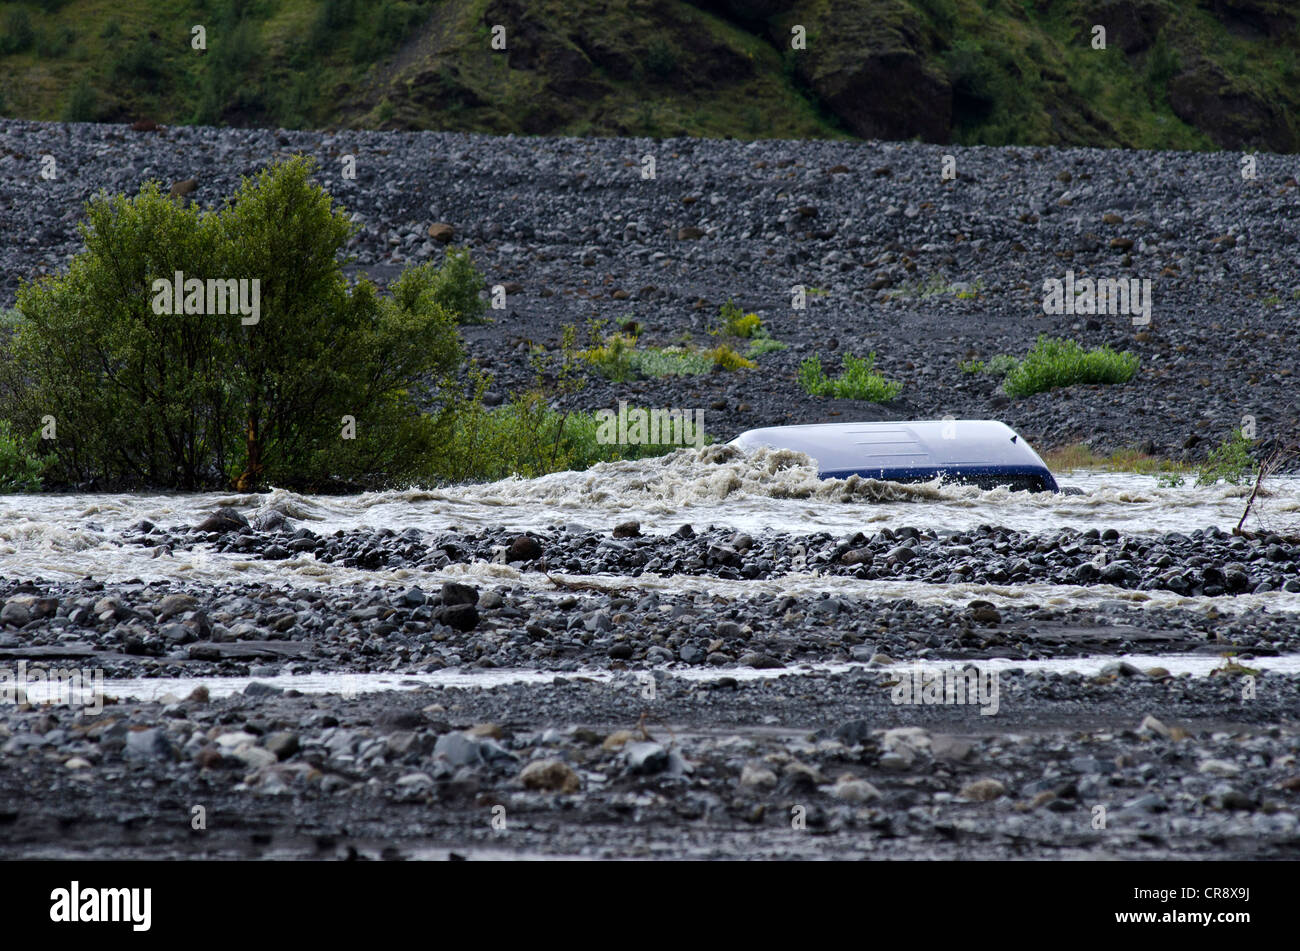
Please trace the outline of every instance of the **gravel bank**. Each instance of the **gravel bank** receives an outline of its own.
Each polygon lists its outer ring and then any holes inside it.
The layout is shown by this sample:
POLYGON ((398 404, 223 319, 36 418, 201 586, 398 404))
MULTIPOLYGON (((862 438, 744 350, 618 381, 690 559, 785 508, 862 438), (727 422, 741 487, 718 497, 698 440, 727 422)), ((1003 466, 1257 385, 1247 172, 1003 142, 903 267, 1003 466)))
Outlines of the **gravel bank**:
POLYGON ((530 381, 529 343, 556 344, 563 325, 633 317, 644 325, 646 343, 670 344, 688 330, 698 339, 727 297, 758 313, 788 350, 763 356, 758 370, 615 385, 596 378, 575 400, 587 408, 614 407, 618 400, 705 410, 705 429, 722 440, 755 425, 875 417, 1001 418, 1041 448, 1083 440, 1100 451, 1132 446, 1176 457, 1200 458, 1249 413, 1266 445, 1292 443, 1300 434, 1299 351, 1290 343, 1299 309, 1292 220, 1300 156, 1260 155, 1256 180, 1243 181, 1236 155, 1061 149, 939 147, 900 143, 524 138, 427 133, 311 132, 177 127, 141 134, 122 127, 0 121, 0 305, 9 305, 20 280, 59 268, 79 246, 75 228, 83 201, 100 189, 133 192, 144 179, 199 180, 194 199, 211 206, 232 192, 239 179, 279 157, 305 151, 321 161, 321 180, 364 228, 350 247, 358 267, 382 278, 413 262, 440 259, 445 247, 426 233, 433 222, 452 225, 454 242, 469 246, 491 282, 509 286, 508 306, 489 327, 466 330, 470 352, 496 374, 499 396, 530 381), (1088 386, 1012 400, 989 378, 964 375, 958 361, 1027 350, 1041 332, 1134 350, 1143 362, 1136 378, 1124 386, 1088 386), (815 351, 836 363, 840 351, 875 352, 882 372, 905 383, 900 399, 886 407, 806 397, 793 378, 798 361, 815 351), (1043 281, 1078 276, 1151 279, 1154 303, 1150 326, 1135 327, 1125 315, 1043 315, 1043 281), (816 288, 805 311, 790 310, 792 285, 816 288), (358 156, 356 181, 340 180, 343 154, 358 156), (939 180, 944 154, 956 156, 958 179, 939 180), (39 176, 41 154, 56 156, 58 178, 39 176), (656 178, 642 181, 640 158, 656 156, 656 178))

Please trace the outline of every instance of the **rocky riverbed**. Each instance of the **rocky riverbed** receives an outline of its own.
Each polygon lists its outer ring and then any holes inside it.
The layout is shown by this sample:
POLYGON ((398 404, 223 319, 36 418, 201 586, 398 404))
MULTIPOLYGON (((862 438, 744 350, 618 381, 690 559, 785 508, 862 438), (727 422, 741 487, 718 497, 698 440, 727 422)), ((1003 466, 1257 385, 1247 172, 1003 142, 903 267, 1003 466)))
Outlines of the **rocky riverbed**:
POLYGON ((897 674, 861 669, 847 673, 740 682, 726 676, 691 683, 662 672, 652 681, 589 682, 580 677, 490 689, 428 688, 341 700, 252 684, 244 693, 213 700, 201 689, 186 697, 111 704, 95 717, 36 707, 9 708, 0 719, 2 856, 113 857, 479 858, 497 856, 780 858, 1294 858, 1300 850, 1295 803, 1300 784, 1294 716, 1300 685, 1296 676, 1261 676, 1251 701, 1236 678, 1009 673, 1000 679, 999 714, 984 717, 973 707, 894 704, 897 674))

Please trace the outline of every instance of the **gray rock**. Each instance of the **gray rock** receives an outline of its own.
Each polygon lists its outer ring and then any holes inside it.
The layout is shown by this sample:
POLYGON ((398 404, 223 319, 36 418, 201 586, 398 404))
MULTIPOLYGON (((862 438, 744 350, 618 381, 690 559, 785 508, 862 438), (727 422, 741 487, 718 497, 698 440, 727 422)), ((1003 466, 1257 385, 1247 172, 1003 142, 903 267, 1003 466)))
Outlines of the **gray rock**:
POLYGON ((628 743, 624 748, 624 754, 627 771, 635 775, 647 775, 660 772, 669 767, 669 757, 667 749, 658 743, 648 742, 628 743))
POLYGON ((236 510, 230 507, 222 507, 201 521, 194 529, 199 532, 208 532, 223 533, 245 529, 250 527, 246 518, 236 510))
POLYGON ((129 759, 174 759, 176 754, 175 748, 161 728, 151 728, 143 730, 131 730, 126 733, 124 753, 129 759))
POLYGON ((294 755, 300 748, 300 740, 297 734, 287 731, 278 731, 267 736, 264 743, 265 748, 279 760, 285 760, 294 755))
POLYGON ((479 599, 479 592, 477 588, 470 585, 454 582, 447 582, 442 585, 441 598, 444 606, 465 605, 473 606, 477 604, 479 599))
POLYGON ((0 611, 0 625, 6 624, 19 627, 28 623, 30 619, 30 610, 28 605, 24 600, 10 599, 0 611))

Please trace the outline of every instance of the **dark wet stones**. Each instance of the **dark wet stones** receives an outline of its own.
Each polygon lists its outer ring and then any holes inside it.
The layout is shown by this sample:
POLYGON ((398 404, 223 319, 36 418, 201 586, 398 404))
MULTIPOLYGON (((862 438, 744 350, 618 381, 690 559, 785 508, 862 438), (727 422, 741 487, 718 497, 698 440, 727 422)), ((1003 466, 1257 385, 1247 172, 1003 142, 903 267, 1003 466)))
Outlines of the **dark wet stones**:
POLYGON ((426 596, 423 590, 418 587, 412 587, 403 592, 399 595, 398 602, 402 605, 408 607, 417 607, 426 603, 426 596))
POLYGON ((437 610, 434 615, 438 621, 454 629, 462 632, 472 630, 478 625, 480 618, 479 612, 474 604, 464 603, 447 605, 437 610))
POLYGON ((658 743, 648 742, 637 742, 627 744, 624 748, 627 772, 634 775, 648 775, 664 771, 669 765, 669 754, 667 749, 658 743))
POLYGON ((527 535, 519 535, 512 540, 507 550, 506 558, 508 562, 531 561, 541 557, 544 551, 542 545, 535 539, 527 535))
POLYGON ((634 538, 641 536, 641 527, 639 522, 635 520, 628 520, 615 525, 612 532, 613 538, 634 538))
POLYGON ((441 603, 446 606, 475 605, 479 602, 479 592, 477 588, 466 584, 455 582, 447 582, 442 585, 441 592, 441 603))
POLYGON ((226 533, 250 528, 249 522, 241 513, 230 507, 222 507, 204 519, 194 527, 194 531, 210 533, 226 533))
POLYGON ((30 604, 26 600, 14 599, 6 602, 0 610, 0 626, 7 625, 15 627, 20 627, 28 623, 31 618, 30 604))
POLYGON ((705 661, 706 657, 706 652, 702 649, 694 645, 685 645, 680 648, 678 655, 679 659, 684 663, 692 665, 696 665, 705 661))

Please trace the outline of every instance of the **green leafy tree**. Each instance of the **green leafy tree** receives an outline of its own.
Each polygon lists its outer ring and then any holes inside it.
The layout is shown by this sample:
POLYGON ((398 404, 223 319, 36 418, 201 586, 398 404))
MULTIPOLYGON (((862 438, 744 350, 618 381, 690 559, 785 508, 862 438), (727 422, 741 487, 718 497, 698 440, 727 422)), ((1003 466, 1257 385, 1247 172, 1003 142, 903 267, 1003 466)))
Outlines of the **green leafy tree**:
POLYGON ((207 213, 169 199, 151 182, 135 198, 99 196, 89 203, 82 234, 86 247, 64 274, 22 286, 17 299, 22 318, 0 357, 0 406, 22 431, 35 431, 44 415, 56 417, 55 474, 65 481, 195 488, 233 483, 244 490, 269 483, 304 486, 416 478, 437 446, 441 416, 421 412, 462 359, 455 315, 436 300, 440 272, 421 268, 401 276, 385 299, 368 280, 349 288, 339 256, 354 227, 325 191, 311 181, 312 162, 298 157, 245 180, 227 206, 207 213), (156 314, 154 282, 180 271, 186 279, 259 282, 259 319, 245 324, 240 313, 156 314))

